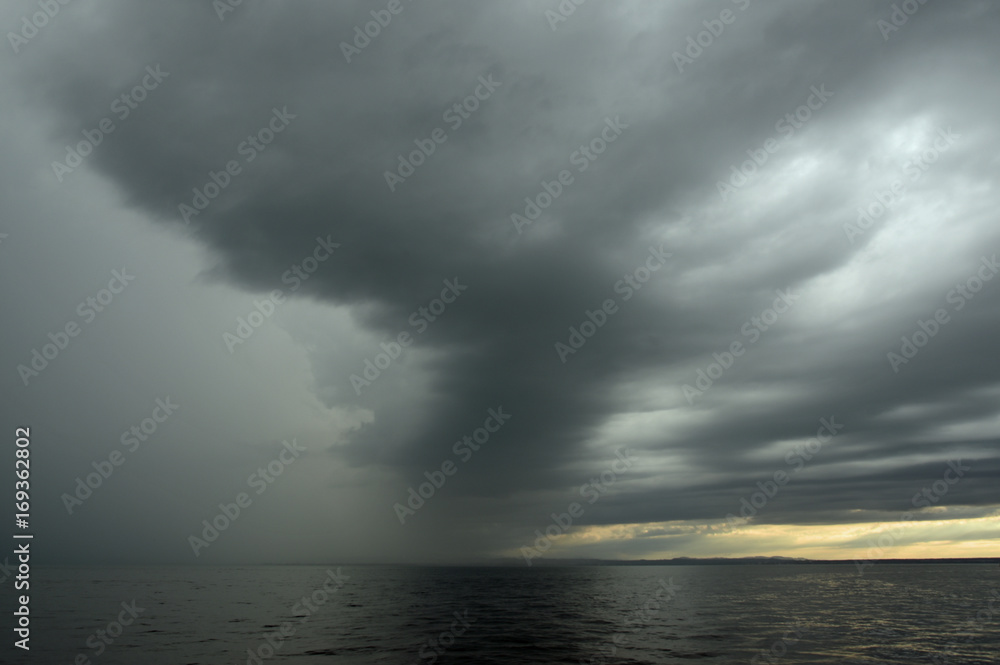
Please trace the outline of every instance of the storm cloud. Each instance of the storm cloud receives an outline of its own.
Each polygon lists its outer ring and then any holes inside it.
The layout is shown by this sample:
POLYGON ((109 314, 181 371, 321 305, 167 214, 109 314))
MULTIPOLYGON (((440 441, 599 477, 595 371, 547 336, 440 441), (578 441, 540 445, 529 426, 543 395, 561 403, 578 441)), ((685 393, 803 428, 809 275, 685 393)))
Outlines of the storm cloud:
MULTIPOLYGON (((92 559, 445 561, 515 553, 575 500, 594 540, 561 552, 611 557, 719 554, 709 540, 778 471, 788 476, 748 524, 763 527, 891 522, 914 510, 916 520, 978 520, 997 516, 1000 289, 998 202, 998 14, 992 2, 516 2, 244 3, 69 3, 24 43, 11 39, 2 69, 11 149, 5 163, 5 302, 17 322, 5 329, 6 399, 38 429, 40 506, 57 543, 84 541, 79 556, 92 559), (72 515, 61 498, 169 393, 181 407, 72 515), (17 371, 121 266, 136 279, 37 377, 17 371), (205 553, 193 558, 187 539, 244 490, 254 501, 205 553), (308 450, 258 495, 245 480, 295 437, 308 450), (912 499, 958 461, 970 468, 927 507, 912 499), (633 462, 608 471, 626 447, 633 462), (36 280, 19 280, 32 266, 45 266, 36 280)), ((5 7, 2 23, 18 35, 35 4, 5 7)), ((988 541, 968 524, 929 541, 988 541)), ((795 555, 790 539, 762 552, 795 555)))

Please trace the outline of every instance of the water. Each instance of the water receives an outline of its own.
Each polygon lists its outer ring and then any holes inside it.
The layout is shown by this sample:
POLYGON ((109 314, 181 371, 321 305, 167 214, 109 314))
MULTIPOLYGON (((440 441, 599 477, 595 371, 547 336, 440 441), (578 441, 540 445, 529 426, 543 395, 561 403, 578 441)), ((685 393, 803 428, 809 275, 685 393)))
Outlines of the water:
POLYGON ((935 655, 961 665, 1000 663, 1000 571, 993 565, 874 565, 861 578, 853 565, 446 568, 341 567, 340 588, 324 567, 294 566, 217 567, 33 568, 31 663, 70 664, 82 653, 92 665, 134 664, 321 663, 409 665, 568 663, 748 663, 763 651, 759 663, 932 663, 935 655), (133 601, 137 618, 106 645, 97 636, 133 601), (297 603, 316 592, 312 607, 297 603), (278 649, 272 656, 266 634, 278 649), (248 648, 265 658, 250 659, 248 648))

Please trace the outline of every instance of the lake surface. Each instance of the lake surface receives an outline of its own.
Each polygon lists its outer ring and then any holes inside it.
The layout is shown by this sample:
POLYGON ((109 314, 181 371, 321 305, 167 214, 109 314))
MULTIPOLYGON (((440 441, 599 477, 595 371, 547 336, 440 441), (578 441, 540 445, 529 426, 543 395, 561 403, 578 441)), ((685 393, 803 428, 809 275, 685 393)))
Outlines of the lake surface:
MULTIPOLYGON (((222 567, 38 568, 32 570, 32 650, 13 662, 159 665, 163 664, 284 663, 405 664, 658 663, 907 663, 1000 664, 1000 568, 987 565, 906 565, 877 563, 860 576, 853 565, 685 566, 522 568, 339 567, 285 566, 222 567), (116 627, 120 617, 130 624, 116 627)), ((3 632, 10 636, 10 612, 3 632)), ((8 641, 1 653, 13 653, 8 641)))

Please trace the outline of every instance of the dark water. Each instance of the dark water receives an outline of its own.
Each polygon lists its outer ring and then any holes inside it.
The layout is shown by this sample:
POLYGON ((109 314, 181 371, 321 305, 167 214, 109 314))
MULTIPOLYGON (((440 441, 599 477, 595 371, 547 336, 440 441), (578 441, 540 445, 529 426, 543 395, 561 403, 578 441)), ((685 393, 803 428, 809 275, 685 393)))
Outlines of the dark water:
POLYGON ((1000 664, 1000 570, 988 565, 881 565, 868 568, 861 578, 853 565, 707 566, 543 568, 420 568, 342 567, 339 589, 324 567, 222 567, 51 568, 32 570, 33 625, 29 663, 73 664, 80 653, 92 664, 345 663, 423 664, 640 663, 748 663, 763 652, 757 663, 913 663, 1000 664), (123 612, 130 625, 109 627, 123 612), (123 608, 134 600, 135 620, 123 608), (96 634, 98 630, 110 631, 104 643, 96 634), (265 657, 250 659, 248 649, 265 657), (299 602, 311 596, 312 608, 299 602))

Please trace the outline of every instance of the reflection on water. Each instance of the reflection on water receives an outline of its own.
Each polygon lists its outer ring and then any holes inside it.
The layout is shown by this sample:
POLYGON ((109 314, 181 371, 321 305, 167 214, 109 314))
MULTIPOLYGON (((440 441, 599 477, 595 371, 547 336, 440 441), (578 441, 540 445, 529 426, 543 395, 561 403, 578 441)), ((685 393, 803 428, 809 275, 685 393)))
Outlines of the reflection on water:
POLYGON ((40 570, 35 603, 31 661, 70 664, 81 653, 98 665, 121 663, 324 663, 367 664, 530 663, 814 663, 818 664, 947 663, 958 665, 1000 665, 1000 571, 988 565, 878 565, 859 576, 853 565, 693 566, 542 568, 435 568, 343 567, 344 584, 330 593, 320 593, 328 576, 326 567, 283 566, 225 567, 48 568, 40 570), (145 611, 108 644, 93 637, 118 615, 122 602, 134 600, 145 611), (98 657, 94 645, 106 647, 98 657))

